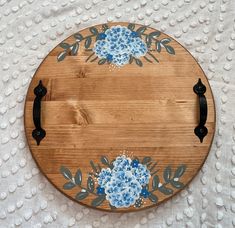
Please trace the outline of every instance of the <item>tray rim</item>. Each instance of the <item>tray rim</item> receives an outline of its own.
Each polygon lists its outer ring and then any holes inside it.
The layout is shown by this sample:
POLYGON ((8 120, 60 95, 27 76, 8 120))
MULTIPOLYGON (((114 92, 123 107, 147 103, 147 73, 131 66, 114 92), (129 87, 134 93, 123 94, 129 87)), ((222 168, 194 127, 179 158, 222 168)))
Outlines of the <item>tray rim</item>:
MULTIPOLYGON (((184 184, 184 187, 176 191, 171 195, 160 202, 156 204, 154 204, 136 209, 134 208, 121 208, 117 210, 113 210, 96 207, 89 205, 77 200, 64 192, 60 188, 56 186, 43 170, 39 164, 30 147, 29 150, 36 164, 40 171, 43 175, 49 182, 52 186, 66 197, 83 206, 102 212, 115 213, 115 214, 122 213, 126 213, 141 212, 144 210, 152 209, 161 205, 171 199, 189 186, 202 168, 206 161, 211 150, 213 143, 215 139, 215 134, 217 127, 217 122, 216 124, 217 117, 215 100, 213 92, 209 81, 203 69, 196 59, 189 50, 184 47, 180 42, 171 36, 151 26, 145 26, 156 31, 160 31, 164 35, 171 38, 174 41, 181 46, 181 48, 185 50, 193 59, 202 72, 209 86, 209 90, 213 103, 214 120, 213 121, 213 131, 210 144, 208 147, 208 150, 202 162, 196 171, 194 175, 192 175, 188 182, 184 184)), ((51 49, 38 66, 32 77, 27 89, 27 92, 25 97, 24 106, 24 130, 26 139, 28 146, 29 146, 29 139, 26 133, 26 120, 25 116, 27 99, 30 87, 31 87, 33 80, 42 64, 52 51, 57 48, 58 45, 66 40, 75 34, 76 32, 68 36, 64 39, 53 48, 51 49)), ((77 32, 81 32, 90 28, 91 27, 101 26, 105 24, 113 26, 121 24, 126 24, 131 22, 125 21, 117 21, 111 22, 94 24, 90 26, 86 26, 79 30, 77 32)), ((136 23, 132 23, 138 26, 143 26, 142 24, 136 23)))

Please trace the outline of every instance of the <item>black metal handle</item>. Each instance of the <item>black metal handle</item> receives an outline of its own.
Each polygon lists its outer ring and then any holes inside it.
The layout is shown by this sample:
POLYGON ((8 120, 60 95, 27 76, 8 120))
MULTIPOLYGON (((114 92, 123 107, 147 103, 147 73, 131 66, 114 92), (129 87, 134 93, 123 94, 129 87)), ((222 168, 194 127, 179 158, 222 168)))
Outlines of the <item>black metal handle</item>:
POLYGON ((206 98, 204 94, 206 91, 206 86, 202 83, 200 78, 199 77, 198 83, 193 87, 193 91, 197 94, 199 99, 199 103, 200 117, 198 126, 194 129, 194 133, 197 135, 200 140, 201 144, 203 142, 203 138, 207 135, 208 131, 208 130, 205 126, 207 118, 207 102, 206 98))
POLYGON ((39 145, 42 139, 46 136, 46 132, 41 126, 41 99, 46 95, 47 91, 47 90, 43 85, 41 80, 40 79, 38 86, 34 88, 34 93, 36 96, 34 100, 33 107, 33 120, 35 127, 35 128, 32 132, 32 137, 36 140, 37 144, 38 145, 39 145))

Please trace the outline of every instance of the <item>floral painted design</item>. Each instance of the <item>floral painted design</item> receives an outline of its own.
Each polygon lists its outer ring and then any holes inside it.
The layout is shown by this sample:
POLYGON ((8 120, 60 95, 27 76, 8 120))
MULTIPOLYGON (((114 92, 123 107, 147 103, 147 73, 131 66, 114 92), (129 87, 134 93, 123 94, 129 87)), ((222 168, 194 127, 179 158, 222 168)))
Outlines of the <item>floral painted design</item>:
POLYGON ((99 174, 98 181, 99 189, 102 189, 106 195, 106 199, 110 202, 111 205, 117 208, 125 207, 129 207, 135 204, 136 200, 139 198, 143 187, 149 183, 150 176, 150 172, 145 165, 141 164, 136 160, 132 160, 124 155, 116 158, 113 164, 113 169, 107 168, 103 168, 99 174))
POLYGON ((108 201, 111 209, 135 207, 138 208, 143 205, 144 201, 148 200, 155 204, 158 202, 158 194, 170 195, 174 193, 174 191, 171 187, 178 189, 185 187, 179 180, 186 170, 186 165, 180 165, 174 172, 170 166, 166 167, 163 173, 163 180, 162 184, 158 175, 157 163, 153 161, 150 157, 145 157, 141 160, 136 157, 132 159, 125 155, 120 155, 110 162, 106 156, 102 156, 100 160, 105 167, 102 168, 100 164, 94 164, 93 160, 89 162, 93 171, 89 173, 86 186, 83 185, 84 181, 82 179, 82 173, 80 169, 77 170, 74 177, 68 168, 62 166, 60 170, 65 179, 69 180, 64 184, 63 189, 68 190, 78 186, 80 190, 75 197, 76 200, 81 201, 90 195, 95 196, 91 204, 94 208, 100 206, 104 201, 108 201))
POLYGON ((174 55, 175 51, 173 47, 169 45, 171 38, 166 38, 158 39, 161 35, 160 31, 148 32, 149 27, 143 26, 139 27, 134 24, 128 24, 128 26, 124 26, 118 25, 109 27, 106 23, 102 27, 101 32, 95 27, 89 28, 91 34, 84 37, 82 34, 78 33, 74 34, 75 42, 76 43, 70 44, 64 42, 59 45, 63 50, 57 57, 57 61, 62 61, 68 54, 73 56, 77 55, 81 42, 84 42, 84 47, 86 52, 91 52, 85 62, 93 62, 98 61, 98 64, 101 65, 106 63, 111 64, 117 67, 121 67, 127 64, 135 63, 142 68, 143 64, 143 60, 144 60, 150 63, 156 62, 158 63, 159 61, 156 56, 156 54, 161 52, 164 48, 168 54, 174 55))
POLYGON ((106 30, 105 33, 101 33, 100 36, 96 42, 95 42, 93 50, 97 56, 101 59, 106 59, 106 60, 111 62, 117 66, 122 66, 128 63, 129 63, 130 57, 131 56, 138 58, 145 55, 147 52, 147 47, 146 43, 142 40, 141 39, 135 31, 132 31, 126 27, 121 26, 117 25, 119 26, 114 26, 109 29, 106 30))

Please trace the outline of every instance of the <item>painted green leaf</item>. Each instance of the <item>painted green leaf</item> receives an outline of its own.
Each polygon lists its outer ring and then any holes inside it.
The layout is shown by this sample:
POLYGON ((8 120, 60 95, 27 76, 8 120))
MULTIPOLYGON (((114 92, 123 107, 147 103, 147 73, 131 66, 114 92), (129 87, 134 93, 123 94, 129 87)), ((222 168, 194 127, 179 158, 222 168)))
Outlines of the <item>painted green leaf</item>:
POLYGON ((112 163, 117 159, 113 159, 110 163, 110 164, 114 164, 112 163))
POLYGON ((155 190, 157 189, 160 181, 158 176, 156 175, 155 175, 152 180, 152 189, 155 190))
POLYGON ((167 44, 172 40, 169 38, 165 38, 161 40, 161 43, 165 45, 166 44, 167 44))
POLYGON ((109 166, 109 161, 107 157, 105 156, 101 156, 101 159, 100 159, 102 163, 103 164, 109 166))
POLYGON ((148 48, 152 47, 151 46, 152 39, 151 36, 146 35, 145 41, 148 48))
POLYGON ((149 197, 148 197, 151 202, 156 203, 158 202, 158 197, 152 193, 150 193, 149 197))
POLYGON ((74 180, 75 178, 75 182, 77 185, 81 185, 82 181, 82 173, 80 169, 78 169, 75 175, 74 180))
POLYGON ((130 64, 132 64, 134 58, 132 57, 134 56, 130 56, 129 63, 130 64))
POLYGON ((162 34, 161 33, 160 31, 153 31, 155 32, 151 32, 149 35, 149 36, 154 37, 158 37, 162 34))
POLYGON ((173 47, 166 45, 165 46, 166 51, 170 54, 175 55, 175 52, 173 47))
POLYGON ((136 64, 140 67, 144 66, 143 65, 142 61, 139 59, 135 58, 135 60, 136 64))
POLYGON ((76 200, 80 201, 81 200, 85 199, 89 194, 86 190, 85 192, 81 192, 77 193, 76 197, 75 195, 76 200))
POLYGON ((162 186, 157 189, 162 193, 166 195, 169 195, 173 194, 173 190, 164 186, 162 186))
POLYGON ((107 60, 104 58, 102 60, 101 58, 98 62, 99 65, 104 65, 102 64, 106 63, 107 60))
POLYGON ((115 160, 114 158, 110 163, 109 168, 113 169, 114 165, 113 164, 115 160))
POLYGON ((143 34, 147 28, 145 27, 147 26, 142 26, 135 31, 139 34, 143 34))
POLYGON ((142 164, 146 164, 151 161, 151 157, 147 156, 143 158, 142 163, 142 164))
POLYGON ((63 176, 67 179, 71 180, 72 179, 72 175, 69 169, 63 166, 61 166, 60 171, 63 176))
POLYGON ((98 30, 94 27, 90 27, 89 29, 92 34, 97 35, 98 34, 98 30))
POLYGON ((76 186, 73 182, 68 182, 63 185, 63 189, 67 190, 71 189, 76 186))
POLYGON ((166 183, 167 182, 168 183, 170 181, 171 177, 172 171, 170 166, 167 166, 164 171, 163 176, 163 177, 166 183))
POLYGON ((128 29, 133 30, 134 30, 135 26, 135 25, 131 23, 128 25, 128 29))
POLYGON ((74 34, 74 38, 78 41, 79 41, 83 40, 83 36, 79 33, 75 33, 77 34, 74 34))
POLYGON ((96 42, 97 41, 99 40, 99 36, 97 35, 95 38, 96 42))
POLYGON ((93 192, 95 187, 94 185, 95 185, 94 181, 92 177, 88 177, 87 184, 87 188, 89 192, 93 192))
POLYGON ((161 53, 159 52, 161 52, 161 44, 158 40, 155 44, 157 52, 161 53))
POLYGON ((181 177, 184 173, 186 169, 186 165, 180 165, 175 172, 174 177, 177 178, 181 177))
POLYGON ((91 37, 87 37, 85 41, 85 44, 84 45, 86 49, 90 47, 92 41, 91 37))
POLYGON ((94 172, 97 173, 98 171, 93 161, 91 159, 90 164, 94 172))
POLYGON ((67 43, 60 43, 59 45, 61 48, 66 49, 70 48, 70 45, 67 43))
POLYGON ((134 156, 132 160, 137 160, 139 163, 139 158, 136 156, 134 156))
POLYGON ((61 52, 57 57, 57 59, 60 63, 60 61, 64 60, 65 56, 66 58, 67 53, 68 52, 65 51, 61 52))
POLYGON ((103 24, 102 27, 103 31, 105 31, 110 28, 108 26, 107 24, 103 24))
POLYGON ((173 181, 170 182, 172 186, 178 189, 182 189, 184 186, 184 184, 178 181, 171 180, 173 181))
POLYGON ((102 204, 105 199, 105 195, 101 195, 99 196, 92 201, 91 204, 93 207, 96 207, 102 204))
POLYGON ((77 42, 72 45, 71 54, 72 55, 74 56, 77 55, 78 50, 79 46, 79 44, 77 42))

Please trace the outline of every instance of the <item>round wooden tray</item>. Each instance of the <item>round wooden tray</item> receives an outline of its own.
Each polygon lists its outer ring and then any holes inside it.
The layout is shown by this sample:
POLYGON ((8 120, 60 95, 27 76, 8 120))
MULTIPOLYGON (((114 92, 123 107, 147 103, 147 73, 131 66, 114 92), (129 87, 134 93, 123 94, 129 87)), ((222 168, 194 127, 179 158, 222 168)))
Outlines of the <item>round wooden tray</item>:
POLYGON ((210 86, 203 71, 189 52, 173 39, 157 30, 136 24, 120 23, 110 23, 87 28, 75 34, 64 41, 49 53, 36 72, 29 87, 25 108, 25 127, 28 143, 33 156, 41 171, 56 188, 72 199, 84 205, 103 210, 117 212, 126 212, 135 211, 155 206, 168 199, 185 187, 199 171, 207 156, 212 142, 215 129, 215 111, 213 98, 210 86))

